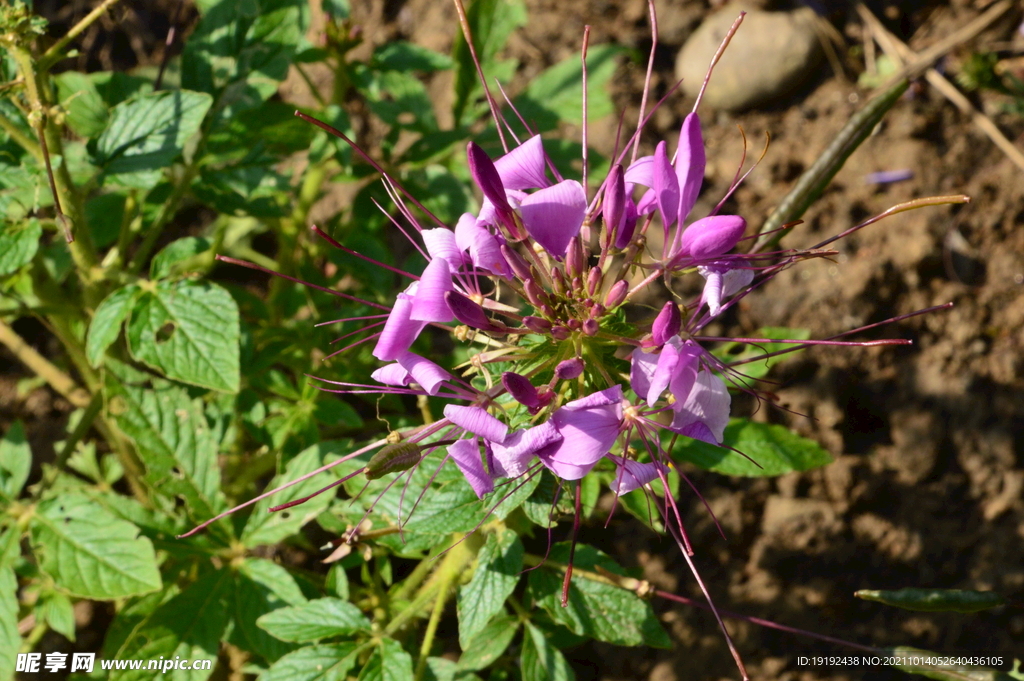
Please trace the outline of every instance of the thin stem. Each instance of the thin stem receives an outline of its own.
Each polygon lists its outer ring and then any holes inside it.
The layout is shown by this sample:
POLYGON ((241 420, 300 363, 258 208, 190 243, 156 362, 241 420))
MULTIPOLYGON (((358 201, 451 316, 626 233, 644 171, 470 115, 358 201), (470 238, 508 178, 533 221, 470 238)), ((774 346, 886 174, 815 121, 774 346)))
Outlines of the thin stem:
POLYGON ((11 139, 39 162, 43 162, 43 153, 39 144, 33 140, 20 129, 14 121, 0 113, 0 127, 11 139))
POLYGON ((88 392, 77 384, 72 378, 45 358, 21 338, 12 328, 0 320, 0 342, 8 348, 17 358, 37 375, 42 378, 55 390, 67 399, 74 406, 78 408, 85 408, 89 406, 91 398, 88 392))
MULTIPOLYGON (((587 91, 588 79, 586 57, 589 44, 590 30, 590 26, 585 24, 582 43, 581 58, 582 80, 582 131, 581 135, 582 149, 582 173, 584 192, 585 196, 589 194, 588 171, 588 96, 587 91)), ((586 237, 584 241, 590 241, 586 237)))
POLYGON ((46 71, 58 61, 64 58, 63 51, 68 45, 106 12, 111 7, 120 0, 104 0, 101 4, 84 17, 60 39, 43 54, 39 61, 39 71, 46 71))
POLYGON ((198 160, 201 155, 201 149, 203 143, 202 140, 193 157, 193 161, 186 168, 182 176, 174 186, 171 193, 162 205, 159 212, 153 222, 146 230, 146 234, 127 269, 129 274, 137 275, 145 264, 152 250, 155 246, 164 228, 174 217, 180 204, 193 181, 199 172, 198 160))
POLYGON ((498 113, 496 104, 487 84, 476 50, 466 11, 462 0, 453 0, 459 19, 460 26, 468 48, 492 115, 503 149, 508 153, 508 147, 501 124, 501 119, 498 113))
POLYGON ((441 578, 436 599, 424 635, 414 673, 414 681, 421 681, 423 676, 439 623, 444 611, 451 585, 459 573, 453 571, 445 571, 441 578))

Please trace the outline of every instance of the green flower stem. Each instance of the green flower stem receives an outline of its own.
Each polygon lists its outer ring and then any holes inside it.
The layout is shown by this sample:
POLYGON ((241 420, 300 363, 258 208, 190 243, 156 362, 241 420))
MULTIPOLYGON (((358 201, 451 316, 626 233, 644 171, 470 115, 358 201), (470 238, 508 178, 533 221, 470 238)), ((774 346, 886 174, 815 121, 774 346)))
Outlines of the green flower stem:
POLYGON ((186 166, 183 174, 174 185, 171 193, 162 205, 156 217, 146 230, 146 235, 139 247, 127 269, 129 274, 137 275, 146 263, 163 230, 176 214, 190 186, 199 173, 200 168, 198 161, 202 155, 202 150, 205 146, 205 134, 197 148, 192 161, 186 166))
POLYGON ((120 0, 106 0, 84 17, 51 47, 47 51, 39 60, 39 70, 45 72, 57 62, 65 57, 64 50, 68 45, 106 12, 111 7, 120 0))
POLYGON ((430 653, 440 619, 443 614, 451 587, 458 574, 452 571, 446 571, 443 576, 438 587, 438 593, 424 635, 414 673, 414 681, 421 681, 426 667, 427 659, 430 653))
POLYGON ((42 378, 55 390, 67 399, 74 406, 78 408, 85 408, 89 406, 91 399, 89 392, 78 385, 70 376, 54 365, 27 343, 9 326, 0 320, 0 342, 10 350, 14 356, 37 375, 42 378))
POLYGON ((17 144, 36 159, 39 164, 43 163, 43 156, 41 148, 37 142, 26 135, 22 131, 13 121, 0 113, 0 128, 17 144))

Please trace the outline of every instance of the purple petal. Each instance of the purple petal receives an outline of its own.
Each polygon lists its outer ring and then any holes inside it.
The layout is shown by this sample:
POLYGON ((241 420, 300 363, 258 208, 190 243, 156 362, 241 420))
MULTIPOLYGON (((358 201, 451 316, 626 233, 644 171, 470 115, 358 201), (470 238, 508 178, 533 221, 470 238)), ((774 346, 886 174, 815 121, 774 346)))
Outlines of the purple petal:
POLYGON ((555 411, 549 419, 562 437, 561 441, 550 444, 536 453, 544 464, 563 479, 574 480, 582 478, 611 448, 618 436, 622 419, 621 386, 617 386, 571 402, 555 411))
POLYGON ((507 435, 508 427, 481 407, 471 407, 455 405, 447 405, 444 409, 444 416, 456 425, 473 434, 483 437, 491 442, 502 443, 507 435))
POLYGON ((506 277, 510 276, 510 269, 501 253, 501 244, 498 240, 479 220, 475 219, 469 214, 464 214, 457 224, 455 230, 455 237, 458 248, 463 251, 468 250, 470 254, 470 259, 474 266, 484 269, 498 275, 506 277))
POLYGON ((724 429, 728 423, 731 399, 725 384, 721 378, 705 369, 698 373, 689 395, 685 400, 677 401, 673 407, 675 414, 670 429, 687 435, 686 428, 697 423, 703 424, 711 434, 714 444, 720 444, 724 435, 724 429))
POLYGON ((657 203, 662 219, 663 225, 666 230, 674 224, 678 218, 680 195, 679 181, 667 153, 667 143, 663 141, 656 146, 653 162, 653 189, 657 199, 657 203))
POLYGON ((619 457, 611 457, 619 465, 614 479, 610 486, 611 490, 617 495, 623 495, 651 482, 659 477, 659 469, 664 467, 656 462, 643 463, 619 457))
POLYGON ((540 399, 536 387, 525 377, 514 372, 504 372, 501 379, 504 386, 511 396, 518 402, 528 407, 536 407, 540 406, 540 399))
POLYGON ((638 159, 628 166, 624 175, 624 179, 626 183, 637 184, 647 187, 653 187, 653 156, 645 156, 638 159))
POLYGON ((661 346, 671 338, 677 336, 681 327, 681 316, 678 305, 671 301, 667 301, 654 321, 652 328, 652 334, 655 345, 661 346))
POLYGON ((406 351, 397 358, 398 362, 410 375, 413 381, 419 384, 429 395, 437 395, 443 382, 450 379, 451 375, 435 363, 419 355, 406 351))
POLYGON ((570 240, 578 234, 582 225, 587 206, 586 196, 581 184, 573 180, 566 180, 546 189, 542 189, 526 197, 520 207, 523 223, 529 235, 550 253, 559 258, 564 256, 570 240))
POLYGON ((700 266, 697 271, 707 280, 703 292, 702 301, 708 304, 711 316, 717 316, 721 309, 722 300, 733 295, 749 285, 754 276, 754 271, 746 269, 727 269, 720 267, 706 267, 700 266))
POLYGON ((658 193, 653 189, 648 189, 642 196, 639 202, 636 203, 636 211, 638 215, 646 215, 654 212, 658 207, 658 193))
POLYGON ((699 361, 702 351, 700 347, 692 341, 686 341, 680 349, 679 358, 676 369, 669 383, 669 390, 677 401, 684 400, 689 396, 696 380, 697 374, 700 367, 699 361))
POLYGON ((540 135, 535 135, 519 146, 500 158, 494 163, 505 189, 523 190, 549 187, 550 183, 545 174, 546 158, 544 152, 540 135))
POLYGON ((682 234, 680 253, 697 260, 701 260, 718 256, 727 252, 733 248, 743 236, 746 228, 746 223, 744 219, 738 216, 728 215, 717 215, 704 218, 689 225, 682 234))
POLYGON ((625 210, 626 194, 622 166, 616 163, 612 168, 607 179, 603 200, 602 210, 605 228, 610 235, 615 235, 619 230, 625 210))
POLYGON ((681 225, 688 216, 697 200, 704 178, 706 160, 699 116, 695 113, 690 113, 684 120, 681 130, 676 159, 676 171, 680 193, 680 201, 678 211, 678 219, 681 225))
POLYGON ((385 385, 400 386, 408 385, 411 379, 409 372, 397 362, 380 367, 371 374, 371 378, 376 381, 385 385))
POLYGON ((714 445, 721 445, 721 440, 716 438, 709 428, 703 423, 698 421, 677 430, 682 435, 714 445))
POLYGON ((538 450, 558 441, 562 436, 551 422, 547 421, 535 427, 524 430, 518 430, 509 435, 503 444, 492 444, 490 448, 498 469, 495 474, 505 477, 515 478, 525 473, 529 467, 529 462, 538 450))
POLYGON ((505 194, 505 189, 500 176, 492 160, 476 143, 471 141, 467 147, 468 164, 472 176, 484 195, 494 206, 500 212, 505 212, 510 210, 505 194))
POLYGON ((485 469, 481 460, 479 444, 476 437, 460 440, 451 445, 447 449, 448 454, 457 464, 476 495, 480 498, 494 489, 494 484, 492 479, 485 469))
POLYGON ((445 293, 445 302, 455 318, 461 323, 475 329, 494 332, 501 332, 508 329, 495 323, 489 319, 481 306, 469 298, 454 290, 445 293))
MULTIPOLYGON (((458 247, 454 233, 450 230, 445 228, 436 228, 432 229, 424 229, 420 233, 431 259, 442 258, 447 261, 452 272, 459 269, 465 261, 463 250, 458 247)), ((467 216, 475 222, 475 218, 471 214, 465 213, 463 219, 467 216)))
POLYGON ((413 301, 410 317, 413 321, 432 322, 450 322, 454 318, 445 300, 445 293, 454 290, 450 266, 447 260, 440 258, 433 258, 421 276, 418 289, 413 301))
POLYGON ((638 210, 637 206, 632 200, 627 198, 624 213, 615 244, 616 248, 624 248, 629 244, 632 239, 638 218, 638 210))
POLYGON ((417 288, 418 282, 414 282, 405 292, 398 294, 393 308, 387 320, 372 354, 378 359, 384 361, 391 361, 396 359, 411 346, 422 330, 426 326, 426 322, 413 321, 410 317, 413 305, 413 296, 417 288))
POLYGON ((658 363, 659 355, 653 352, 647 352, 637 347, 632 353, 630 378, 633 391, 640 397, 646 400, 650 392, 655 371, 658 363))

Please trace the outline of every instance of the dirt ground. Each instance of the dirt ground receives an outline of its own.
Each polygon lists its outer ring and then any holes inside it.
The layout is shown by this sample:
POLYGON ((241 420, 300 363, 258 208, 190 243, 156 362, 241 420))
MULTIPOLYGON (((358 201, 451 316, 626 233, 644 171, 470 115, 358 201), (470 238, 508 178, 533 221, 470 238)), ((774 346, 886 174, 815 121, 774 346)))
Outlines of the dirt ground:
MULTIPOLYGON (((762 325, 808 328, 820 338, 950 300, 956 307, 893 325, 870 337, 910 337, 914 346, 897 348, 819 348, 790 359, 773 375, 780 404, 803 416, 763 407, 755 418, 784 423, 827 446, 837 461, 824 469, 770 480, 731 479, 695 470, 692 475, 729 537, 723 541, 698 499, 683 498, 702 576, 722 607, 867 645, 910 645, 949 654, 1024 656, 1024 609, 1008 606, 971 615, 914 613, 852 598, 855 589, 911 586, 994 590, 1021 604, 1024 594, 1024 176, 969 120, 936 92, 923 85, 899 102, 788 239, 789 246, 811 245, 901 201, 933 194, 968 194, 972 204, 905 213, 838 243, 838 258, 808 262, 785 273, 723 320, 720 332, 748 335, 762 325), (913 170, 913 179, 887 186, 864 183, 870 171, 913 170)), ((866 98, 855 84, 857 63, 851 59, 844 79, 824 65, 805 90, 767 110, 735 115, 702 111, 710 163, 697 216, 717 203, 732 178, 741 150, 740 124, 757 146, 765 130, 773 137, 768 155, 728 207, 758 225, 866 98)), ((672 650, 646 651, 594 644, 566 650, 580 681, 710 679, 738 677, 715 621, 703 611, 657 603, 675 643, 672 650)), ((530 23, 511 40, 510 54, 522 62, 522 80, 577 51, 584 24, 592 25, 591 45, 613 40, 646 55, 651 45, 645 0, 528 0, 530 23)), ((797 665, 797 656, 847 653, 839 647, 733 620, 731 630, 754 678, 787 680, 907 678, 898 671, 875 667, 832 668, 797 665)), ((373 44, 400 37, 446 52, 456 26, 450 4, 433 0, 353 0, 353 16, 373 44)), ((585 528, 581 539, 608 547, 623 563, 639 566, 657 587, 698 598, 699 590, 674 545, 622 518, 609 529, 585 528)), ((956 0, 952 3, 918 2, 875 7, 895 33, 919 50, 980 14, 983 4, 956 0)), ((672 84, 675 53, 711 7, 703 2, 659 2, 661 30, 653 88, 658 97, 672 84)), ((0 390, 0 408, 28 415, 37 434, 60 408, 41 387, 15 400, 9 379, 0 390)), ((630 121, 636 117, 644 63, 624 64, 614 82, 615 103, 630 121)), ((654 117, 644 144, 664 138, 674 147, 679 125, 693 103, 677 95, 654 117)), ((827 9, 849 46, 859 44, 861 26, 852 8, 836 0, 827 9)), ((1020 16, 954 51, 947 68, 979 46, 1009 40, 1020 16)), ((613 144, 614 122, 591 131, 591 143, 606 153, 613 144)), ((1019 146, 1024 119, 993 117, 1019 146)), ((995 112, 995 102, 981 98, 983 110, 995 112)))

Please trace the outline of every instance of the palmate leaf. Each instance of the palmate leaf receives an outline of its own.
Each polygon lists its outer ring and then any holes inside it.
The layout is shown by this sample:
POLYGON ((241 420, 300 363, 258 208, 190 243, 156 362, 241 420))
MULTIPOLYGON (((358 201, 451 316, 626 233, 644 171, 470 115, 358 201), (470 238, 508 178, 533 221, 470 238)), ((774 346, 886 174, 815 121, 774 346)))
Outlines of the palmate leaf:
MULTIPOLYGON (((229 621, 228 605, 233 580, 229 570, 222 569, 208 573, 160 606, 138 627, 134 629, 116 652, 116 658, 169 659, 179 656, 184 660, 216 660, 220 642, 229 621)), ((170 670, 160 676, 177 681, 203 681, 213 674, 211 670, 170 670)), ((111 672, 110 681, 140 681, 153 678, 152 670, 127 670, 111 672)))
POLYGON ((519 579, 523 564, 523 547, 517 535, 509 529, 489 535, 478 556, 478 564, 471 581, 459 588, 457 603, 460 645, 466 650, 471 641, 485 626, 491 618, 503 611, 505 601, 512 593, 519 579))
POLYGON ((31 542, 41 569, 54 578, 57 585, 72 595, 99 600, 107 600, 154 591, 162 586, 152 545, 148 539, 140 537, 136 526, 115 516, 80 493, 69 493, 41 502, 31 521, 31 542))
POLYGON ((728 475, 748 477, 776 476, 795 471, 805 471, 832 463, 832 456, 814 441, 802 437, 781 426, 754 422, 746 419, 736 418, 731 420, 725 431, 723 444, 736 450, 734 451, 687 438, 680 438, 671 452, 675 461, 685 460, 703 469, 728 475))
POLYGON ((183 280, 179 281, 162 281, 138 298, 133 307, 127 329, 128 345, 133 357, 175 380, 219 391, 237 393, 240 385, 239 351, 240 332, 238 307, 226 289, 211 283, 183 280))

